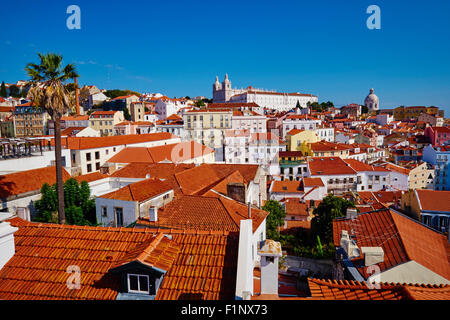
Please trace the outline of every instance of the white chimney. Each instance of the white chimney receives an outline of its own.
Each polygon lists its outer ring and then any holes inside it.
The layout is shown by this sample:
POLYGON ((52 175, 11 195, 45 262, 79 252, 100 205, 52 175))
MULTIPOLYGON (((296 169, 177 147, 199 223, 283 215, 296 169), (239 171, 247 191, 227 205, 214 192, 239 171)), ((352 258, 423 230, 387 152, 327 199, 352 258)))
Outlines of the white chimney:
POLYGON ((13 257, 15 253, 14 233, 19 229, 11 226, 9 222, 0 222, 0 271, 6 263, 13 257))
POLYGON ((360 251, 355 241, 351 239, 349 235, 347 230, 341 230, 340 247, 342 247, 345 251, 346 252, 349 259, 357 257, 361 256, 360 255, 360 251))
POLYGON ((236 279, 236 290, 235 295, 237 300, 249 299, 253 293, 253 270, 254 268, 253 255, 252 237, 253 233, 252 226, 252 222, 251 218, 246 220, 241 220, 240 223, 239 246, 238 253, 237 278, 236 279))
POLYGON ((369 266, 384 262, 384 252, 382 248, 380 247, 361 247, 361 251, 364 255, 365 266, 369 266))
POLYGON ((261 263, 260 261, 261 271, 261 294, 274 294, 278 295, 278 260, 282 255, 281 246, 280 242, 278 242, 268 239, 266 239, 262 244, 261 249, 257 252, 261 257, 261 263))
POLYGON ((346 214, 346 218, 351 219, 355 219, 357 216, 357 209, 355 208, 347 208, 346 214))
POLYGON ((157 211, 158 211, 157 207, 150 207, 149 210, 149 220, 152 222, 156 222, 158 219, 158 215, 157 211))

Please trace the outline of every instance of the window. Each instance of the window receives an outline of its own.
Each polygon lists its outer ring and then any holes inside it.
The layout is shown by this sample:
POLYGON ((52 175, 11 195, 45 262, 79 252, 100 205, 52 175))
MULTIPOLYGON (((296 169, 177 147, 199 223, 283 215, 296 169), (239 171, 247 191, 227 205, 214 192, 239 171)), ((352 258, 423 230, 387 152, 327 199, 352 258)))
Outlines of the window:
POLYGON ((95 153, 95 159, 98 159, 96 160, 100 159, 100 153, 101 152, 97 151, 95 153))
POLYGON ((128 279, 128 292, 141 293, 150 294, 149 276, 145 275, 129 274, 127 275, 128 279))
POLYGON ((107 217, 108 213, 107 212, 107 208, 106 206, 102 206, 101 209, 101 213, 102 217, 107 217))
POLYGON ((121 207, 114 207, 115 216, 116 220, 116 227, 122 227, 123 225, 123 208, 121 207))
POLYGON ((100 170, 100 164, 98 161, 96 164, 96 170, 100 170))
POLYGON ((86 161, 91 161, 91 153, 86 153, 86 161))

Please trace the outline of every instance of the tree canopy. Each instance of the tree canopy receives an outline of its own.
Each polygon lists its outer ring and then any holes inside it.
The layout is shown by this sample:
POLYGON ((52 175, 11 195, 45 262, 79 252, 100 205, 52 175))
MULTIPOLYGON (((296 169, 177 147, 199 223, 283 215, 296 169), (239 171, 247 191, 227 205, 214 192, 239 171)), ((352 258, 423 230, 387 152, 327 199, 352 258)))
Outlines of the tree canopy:
POLYGON ((106 96, 112 99, 119 97, 119 96, 136 95, 140 98, 141 94, 137 92, 129 90, 126 90, 114 89, 112 90, 106 90, 104 93, 106 96))
POLYGON ((311 222, 311 230, 314 237, 319 236, 321 240, 325 243, 332 242, 333 238, 332 221, 337 218, 342 217, 346 215, 347 208, 355 207, 353 202, 347 200, 330 194, 323 199, 317 208, 313 211, 314 217, 311 222))
POLYGON ((286 214, 285 210, 281 204, 277 201, 273 200, 268 200, 265 204, 262 209, 270 213, 269 214, 266 219, 266 230, 267 238, 277 240, 279 237, 278 228, 283 225, 286 214))
POLYGON ((334 103, 330 101, 326 102, 323 102, 319 104, 318 102, 312 102, 314 103, 309 102, 306 104, 310 107, 315 111, 320 112, 326 111, 328 108, 333 107, 334 107, 334 103))
POLYGON ((3 97, 7 97, 7 92, 6 87, 4 81, 2 81, 0 88, 0 96, 3 97))
MULTIPOLYGON (((90 189, 88 183, 84 180, 80 185, 76 179, 71 178, 64 183, 64 202, 67 223, 75 225, 96 225, 95 199, 91 198, 90 189)), ((58 202, 57 198, 56 185, 51 186, 45 182, 41 189, 41 199, 35 202, 35 206, 37 210, 37 215, 35 220, 43 222, 50 222, 54 223, 58 222, 57 212, 58 208, 58 202)))

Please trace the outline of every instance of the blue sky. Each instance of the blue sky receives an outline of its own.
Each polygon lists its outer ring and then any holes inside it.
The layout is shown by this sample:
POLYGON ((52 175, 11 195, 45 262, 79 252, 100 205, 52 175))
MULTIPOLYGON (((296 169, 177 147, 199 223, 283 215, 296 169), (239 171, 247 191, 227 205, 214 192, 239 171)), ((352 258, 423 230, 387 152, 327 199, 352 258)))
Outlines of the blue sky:
POLYGON ((187 1, 112 0, 106 1, 57 0, 43 1, 2 1, 0 49, 0 80, 11 82, 27 78, 23 70, 27 62, 37 62, 36 52, 55 52, 64 55, 64 63, 75 62, 81 76, 79 84, 93 84, 106 89, 131 89, 143 92, 162 92, 172 97, 204 95, 211 98, 213 83, 217 74, 221 82, 227 71, 234 87, 252 86, 286 92, 304 92, 318 95, 320 101, 333 101, 337 105, 362 102, 372 86, 379 97, 382 109, 402 105, 435 105, 450 111, 450 0, 408 1, 404 0, 288 1, 187 1), (66 28, 67 6, 75 4, 81 8, 81 30, 70 30, 66 28), (381 30, 369 30, 366 26, 367 6, 377 4, 381 10, 381 30))

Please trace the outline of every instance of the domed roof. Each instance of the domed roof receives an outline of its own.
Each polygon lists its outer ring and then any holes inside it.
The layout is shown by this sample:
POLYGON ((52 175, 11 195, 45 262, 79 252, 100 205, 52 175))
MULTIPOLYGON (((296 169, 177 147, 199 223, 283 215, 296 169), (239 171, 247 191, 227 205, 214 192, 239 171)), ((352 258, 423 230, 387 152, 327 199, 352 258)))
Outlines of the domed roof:
POLYGON ((364 102, 366 106, 369 104, 373 104, 378 105, 379 101, 378 97, 374 94, 374 88, 370 89, 370 93, 369 94, 366 98, 364 102))

